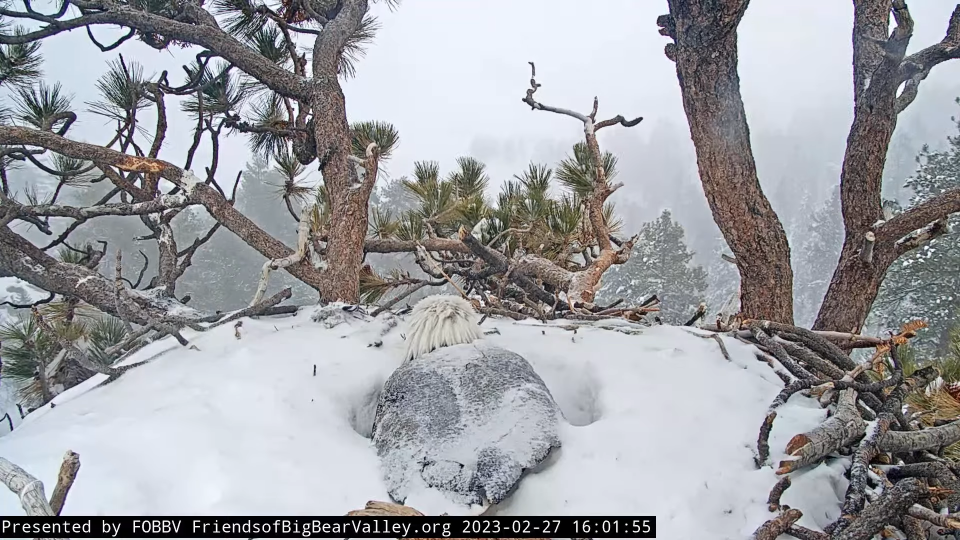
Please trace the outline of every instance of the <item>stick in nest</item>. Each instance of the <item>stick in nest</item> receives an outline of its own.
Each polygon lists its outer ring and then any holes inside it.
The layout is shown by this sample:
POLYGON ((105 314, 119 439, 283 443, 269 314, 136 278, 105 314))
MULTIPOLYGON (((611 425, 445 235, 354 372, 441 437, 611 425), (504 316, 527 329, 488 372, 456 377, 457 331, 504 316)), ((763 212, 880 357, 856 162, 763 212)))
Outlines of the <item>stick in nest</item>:
POLYGON ((66 500, 68 493, 74 482, 80 466, 79 455, 72 451, 67 451, 63 459, 56 484, 50 498, 50 505, 51 509, 55 515, 60 515, 66 500))
POLYGON ((753 540, 774 540, 784 533, 802 517, 802 512, 796 509, 788 509, 775 518, 769 520, 763 524, 754 532, 753 540))

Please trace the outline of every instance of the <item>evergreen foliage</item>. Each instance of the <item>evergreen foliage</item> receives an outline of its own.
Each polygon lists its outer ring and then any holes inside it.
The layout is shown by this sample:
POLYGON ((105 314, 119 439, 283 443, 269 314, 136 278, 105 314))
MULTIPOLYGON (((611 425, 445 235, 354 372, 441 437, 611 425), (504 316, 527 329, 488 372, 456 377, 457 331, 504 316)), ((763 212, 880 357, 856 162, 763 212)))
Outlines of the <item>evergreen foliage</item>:
POLYGON ((684 240, 684 231, 681 225, 673 220, 670 210, 663 210, 658 219, 644 224, 630 260, 625 264, 611 268, 604 276, 604 284, 599 293, 602 298, 601 303, 611 302, 622 297, 629 303, 639 303, 652 294, 657 294, 662 303, 660 316, 665 323, 682 324, 689 319, 705 296, 707 285, 707 274, 703 267, 691 265, 693 254, 688 250, 684 240))
MULTIPOLYGON (((955 214, 948 219, 949 231, 912 252, 903 255, 890 269, 873 306, 871 321, 880 331, 895 327, 908 320, 921 319, 927 322, 928 328, 920 332, 916 340, 916 346, 927 353, 939 356, 945 354, 950 346, 950 334, 960 317, 960 214, 955 214)), ((958 135, 948 138, 948 147, 942 151, 933 151, 925 145, 917 157, 918 171, 903 184, 912 191, 910 206, 918 205, 947 190, 960 187, 960 120, 952 118, 957 123, 958 135)))

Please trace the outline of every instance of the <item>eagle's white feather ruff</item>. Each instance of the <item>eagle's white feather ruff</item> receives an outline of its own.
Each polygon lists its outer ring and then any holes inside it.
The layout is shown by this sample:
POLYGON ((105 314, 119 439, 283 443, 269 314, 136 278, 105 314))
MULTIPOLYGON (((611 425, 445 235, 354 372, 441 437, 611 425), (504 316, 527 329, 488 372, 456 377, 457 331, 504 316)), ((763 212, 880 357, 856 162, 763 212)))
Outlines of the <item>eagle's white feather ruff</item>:
POLYGON ((413 308, 406 333, 407 346, 404 356, 404 361, 416 358, 441 347, 469 343, 481 337, 482 333, 477 323, 478 317, 471 304, 466 300, 458 296, 448 295, 433 295, 422 300, 413 308))

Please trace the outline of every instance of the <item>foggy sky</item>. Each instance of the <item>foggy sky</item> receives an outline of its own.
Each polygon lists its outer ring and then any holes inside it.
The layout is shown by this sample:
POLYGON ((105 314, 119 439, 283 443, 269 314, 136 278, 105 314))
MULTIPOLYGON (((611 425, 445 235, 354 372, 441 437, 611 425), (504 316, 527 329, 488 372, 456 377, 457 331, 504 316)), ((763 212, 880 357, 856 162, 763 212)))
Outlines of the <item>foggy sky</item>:
MULTIPOLYGON (((667 12, 666 0, 606 0, 588 3, 563 0, 404 0, 396 11, 374 6, 383 28, 357 67, 358 76, 344 84, 350 121, 379 120, 392 122, 400 132, 401 144, 385 167, 393 178, 410 173, 414 160, 438 160, 446 173, 459 155, 471 155, 486 162, 495 187, 533 161, 555 165, 582 136, 582 127, 572 118, 532 110, 521 102, 530 77, 528 61, 537 62, 538 98, 543 103, 588 112, 595 94, 600 100, 599 117, 642 116, 646 119, 635 128, 612 127, 600 132, 601 148, 618 153, 624 190, 617 194, 629 226, 653 218, 660 208, 682 202, 690 206, 682 219, 687 227, 712 226, 703 194, 697 182, 695 157, 689 137, 674 66, 662 53, 669 40, 657 33, 656 16, 667 12)), ((768 194, 780 189, 809 190, 822 200, 839 178, 834 173, 807 179, 796 167, 807 162, 839 168, 852 113, 851 30, 853 7, 850 1, 753 0, 741 25, 739 74, 761 180, 768 194)), ((100 52, 80 30, 43 41, 45 79, 63 83, 74 95, 74 109, 97 98, 95 82, 118 52, 145 65, 149 74, 168 69, 174 83, 184 80, 181 65, 190 62, 197 49, 157 52, 132 39, 112 53, 100 52)), ((923 83, 915 104, 902 115, 899 130, 915 133, 914 149, 952 133, 953 98, 960 94, 960 60, 939 65, 923 83)), ((953 2, 914 1, 910 6, 916 25, 909 53, 942 39, 953 2)), ((186 116, 170 106, 171 126, 160 157, 182 165, 192 126, 186 116)), ((223 140, 218 178, 227 184, 250 158, 243 136, 223 140)), ((98 117, 82 111, 70 137, 103 144, 114 130, 98 117)), ((210 153, 203 148, 193 169, 200 174, 210 153)), ((105 42, 117 32, 99 26, 94 32, 105 42)))

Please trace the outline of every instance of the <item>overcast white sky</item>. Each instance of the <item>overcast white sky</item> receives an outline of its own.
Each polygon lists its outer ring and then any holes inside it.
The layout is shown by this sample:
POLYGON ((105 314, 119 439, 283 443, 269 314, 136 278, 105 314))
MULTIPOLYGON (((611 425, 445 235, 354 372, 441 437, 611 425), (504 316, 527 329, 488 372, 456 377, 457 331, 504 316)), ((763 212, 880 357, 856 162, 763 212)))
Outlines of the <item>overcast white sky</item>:
MULTIPOLYGON (((350 121, 374 119, 392 122, 400 130, 401 144, 387 168, 393 177, 409 173, 415 160, 440 160, 442 171, 450 170, 457 155, 471 155, 487 162, 495 185, 520 171, 531 160, 556 163, 582 135, 581 127, 570 118, 531 110, 520 101, 529 82, 529 61, 536 61, 541 102, 588 112, 594 95, 600 97, 600 116, 644 116, 644 122, 632 129, 613 127, 600 133, 601 146, 619 154, 629 198, 642 199, 652 188, 669 190, 673 178, 653 178, 644 160, 684 160, 687 179, 696 171, 673 64, 662 53, 668 39, 659 35, 655 19, 667 11, 666 0, 600 0, 589 2, 566 0, 404 0, 395 12, 375 6, 383 28, 364 59, 358 64, 358 77, 345 85, 350 121)), ((740 78, 758 160, 764 173, 763 136, 774 133, 787 142, 793 124, 815 122, 829 161, 839 164, 851 115, 851 1, 753 0, 740 27, 740 78)), ((133 40, 111 53, 100 53, 82 31, 75 31, 44 43, 46 79, 62 81, 75 96, 75 106, 96 98, 95 81, 119 52, 146 65, 148 73, 167 69, 180 80, 180 65, 190 60, 192 52, 156 52, 133 40)), ((902 121, 938 135, 951 132, 949 114, 928 115, 931 105, 944 112, 960 92, 960 60, 937 67, 924 84, 914 108, 902 116, 902 121)), ((910 3, 916 26, 913 50, 942 39, 953 2, 925 0, 910 3)), ((249 157, 242 137, 228 139, 222 151, 220 178, 229 182, 249 157)), ((161 157, 180 164, 190 141, 185 117, 175 117, 161 157)), ((111 129, 98 117, 83 113, 71 136, 95 142, 109 139, 111 129)), ((688 196, 704 198, 695 189, 688 196)))

